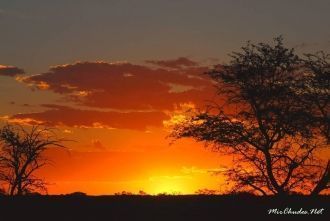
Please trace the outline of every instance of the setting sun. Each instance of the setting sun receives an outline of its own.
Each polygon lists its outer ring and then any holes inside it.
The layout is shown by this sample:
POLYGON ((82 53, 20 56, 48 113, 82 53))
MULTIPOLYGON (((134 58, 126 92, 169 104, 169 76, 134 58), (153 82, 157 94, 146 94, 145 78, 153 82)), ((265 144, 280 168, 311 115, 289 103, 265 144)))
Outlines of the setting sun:
POLYGON ((183 179, 190 179, 188 178, 172 176, 159 176, 157 177, 153 177, 149 178, 151 183, 150 192, 152 194, 191 194, 189 190, 186 186, 187 184, 185 180, 183 179))

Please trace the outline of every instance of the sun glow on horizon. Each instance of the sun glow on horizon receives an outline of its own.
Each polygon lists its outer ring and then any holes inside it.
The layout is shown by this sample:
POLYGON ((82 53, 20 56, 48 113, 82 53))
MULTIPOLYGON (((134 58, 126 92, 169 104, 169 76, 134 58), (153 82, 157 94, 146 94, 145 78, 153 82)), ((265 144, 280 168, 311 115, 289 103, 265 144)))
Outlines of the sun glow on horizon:
POLYGON ((156 176, 154 177, 150 177, 149 180, 151 184, 149 192, 151 193, 149 194, 192 194, 193 192, 188 188, 187 184, 187 180, 192 179, 191 177, 179 176, 156 176))

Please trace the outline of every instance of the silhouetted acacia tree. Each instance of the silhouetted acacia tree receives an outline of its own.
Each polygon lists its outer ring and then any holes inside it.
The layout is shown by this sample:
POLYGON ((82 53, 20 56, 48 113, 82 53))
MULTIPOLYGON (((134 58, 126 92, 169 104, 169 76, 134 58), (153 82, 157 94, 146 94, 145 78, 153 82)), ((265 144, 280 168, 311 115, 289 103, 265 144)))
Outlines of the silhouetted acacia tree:
POLYGON ((230 182, 234 183, 233 190, 237 191, 242 190, 267 195, 272 194, 285 195, 294 193, 317 194, 329 187, 329 161, 319 156, 320 150, 328 148, 329 134, 329 65, 325 56, 316 55, 307 55, 307 59, 303 60, 296 55, 293 49, 284 48, 282 37, 277 37, 274 46, 264 43, 254 44, 248 43, 239 54, 235 52, 231 55, 231 63, 224 65, 218 65, 211 71, 207 73, 216 83, 219 94, 225 101, 221 105, 209 105, 205 111, 197 111, 182 123, 175 126, 171 134, 173 138, 191 137, 197 140, 213 144, 218 151, 233 156, 233 165, 224 172, 230 182))
POLYGON ((46 185, 45 181, 34 176, 34 172, 46 164, 48 161, 43 154, 49 147, 53 146, 64 147, 61 143, 63 140, 56 138, 55 134, 51 128, 42 128, 39 126, 33 126, 31 130, 27 130, 20 126, 6 125, 0 131, 0 182, 4 183, 7 188, 8 195, 21 195, 38 190, 46 191, 46 185))
MULTIPOLYGON (((299 91, 301 96, 299 96, 306 109, 310 111, 309 116, 312 120, 312 124, 306 124, 305 126, 314 131, 321 136, 325 138, 327 144, 329 145, 330 141, 330 62, 330 54, 326 54, 323 52, 319 52, 315 54, 306 54, 307 59, 304 59, 304 64, 306 69, 305 74, 304 82, 300 83, 296 91, 299 91)), ((330 160, 328 159, 327 163, 326 168, 319 181, 315 187, 312 192, 313 195, 319 194, 323 189, 329 188, 330 174, 330 160)))
POLYGON ((319 52, 315 54, 306 54, 307 59, 304 59, 305 71, 303 81, 299 83, 297 89, 300 93, 301 102, 305 104, 306 108, 311 111, 310 115, 313 119, 313 125, 305 125, 311 127, 318 129, 322 136, 326 138, 328 144, 330 140, 330 120, 329 116, 330 112, 330 71, 330 54, 326 54, 323 52, 319 52))

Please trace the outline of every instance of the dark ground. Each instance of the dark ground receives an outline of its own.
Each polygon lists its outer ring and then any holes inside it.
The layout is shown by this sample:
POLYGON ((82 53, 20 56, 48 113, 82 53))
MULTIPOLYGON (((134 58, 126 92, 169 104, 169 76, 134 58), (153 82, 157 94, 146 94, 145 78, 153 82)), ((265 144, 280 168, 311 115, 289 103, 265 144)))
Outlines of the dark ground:
POLYGON ((153 220, 157 221, 166 220, 170 221, 177 220, 199 220, 203 221, 212 220, 230 220, 252 220, 261 221, 276 220, 280 221, 285 220, 330 220, 330 196, 308 197, 299 197, 293 196, 285 198, 242 196, 204 196, 194 195, 192 196, 99 196, 95 197, 89 196, 36 196, 16 197, 12 198, 0 196, 0 220, 7 221, 24 220, 28 221, 41 220, 56 220, 60 221, 65 220, 89 220, 93 221, 102 220, 153 220), (315 215, 268 215, 268 209, 276 209, 283 210, 290 207, 292 211, 301 209, 310 211, 315 208, 320 209, 324 208, 323 214, 315 215))

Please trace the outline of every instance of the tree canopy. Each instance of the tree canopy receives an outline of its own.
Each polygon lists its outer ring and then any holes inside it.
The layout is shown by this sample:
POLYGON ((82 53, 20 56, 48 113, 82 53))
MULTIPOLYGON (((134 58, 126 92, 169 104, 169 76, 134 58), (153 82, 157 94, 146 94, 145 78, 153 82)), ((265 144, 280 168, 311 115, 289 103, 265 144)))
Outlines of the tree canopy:
POLYGON ((221 153, 234 155, 233 165, 224 173, 234 185, 233 190, 243 190, 265 195, 274 194, 284 195, 293 193, 312 194, 318 194, 329 187, 329 152, 326 152, 329 147, 329 106, 330 90, 329 55, 322 52, 298 56, 293 49, 284 46, 282 37, 276 37, 273 45, 264 43, 254 44, 248 42, 240 52, 231 53, 231 60, 228 64, 217 65, 207 73, 216 83, 219 96, 223 97, 225 101, 221 104, 208 106, 205 111, 199 111, 193 114, 182 123, 174 126, 171 136, 175 138, 191 137, 197 140, 213 144, 221 153), (328 154, 322 157, 321 153, 328 154))

